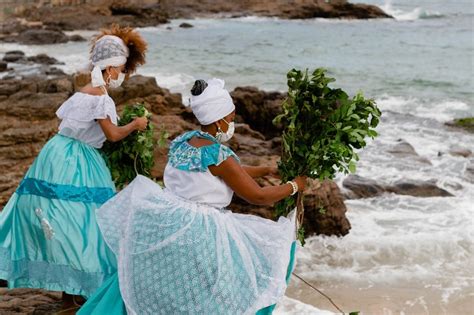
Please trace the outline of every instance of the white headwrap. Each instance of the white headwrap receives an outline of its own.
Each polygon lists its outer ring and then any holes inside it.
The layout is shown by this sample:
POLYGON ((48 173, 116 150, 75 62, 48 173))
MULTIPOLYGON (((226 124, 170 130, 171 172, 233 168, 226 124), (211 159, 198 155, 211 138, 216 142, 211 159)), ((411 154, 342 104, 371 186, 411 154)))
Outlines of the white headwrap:
POLYGON ((102 70, 109 66, 118 67, 125 64, 129 55, 129 50, 121 38, 111 35, 106 35, 98 39, 91 54, 91 64, 93 68, 91 72, 91 83, 93 87, 104 86, 106 84, 103 78, 101 70, 102 70))
POLYGON ((208 85, 200 95, 195 96, 191 96, 190 103, 191 108, 198 121, 203 125, 208 125, 221 119, 233 112, 235 110, 235 106, 229 93, 224 87, 225 83, 223 80, 214 78, 207 81, 208 85))

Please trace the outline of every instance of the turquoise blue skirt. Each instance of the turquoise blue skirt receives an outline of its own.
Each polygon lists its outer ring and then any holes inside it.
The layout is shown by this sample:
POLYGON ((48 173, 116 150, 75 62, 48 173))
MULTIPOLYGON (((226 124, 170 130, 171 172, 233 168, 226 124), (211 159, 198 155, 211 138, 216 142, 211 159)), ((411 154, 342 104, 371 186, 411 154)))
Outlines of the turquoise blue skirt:
MULTIPOLYGON (((126 307, 121 297, 117 272, 106 281, 87 301, 75 315, 127 315, 126 307)), ((296 241, 292 243, 290 259, 287 271, 286 281, 288 284, 295 264, 296 241)), ((259 310, 255 315, 271 315, 276 306, 275 304, 259 310)))
POLYGON ((25 287, 61 291, 76 295, 91 296, 117 269, 116 257, 103 240, 96 221, 95 210, 115 194, 115 187, 105 162, 98 150, 77 140, 60 135, 56 135, 46 143, 15 192, 0 214, 0 279, 8 280, 9 288, 25 287))

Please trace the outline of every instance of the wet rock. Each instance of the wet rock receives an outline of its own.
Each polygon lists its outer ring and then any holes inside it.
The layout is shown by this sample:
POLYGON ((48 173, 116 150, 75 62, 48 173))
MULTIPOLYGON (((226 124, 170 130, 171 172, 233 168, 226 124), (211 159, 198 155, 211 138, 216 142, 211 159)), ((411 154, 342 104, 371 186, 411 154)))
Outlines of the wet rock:
POLYGON ((409 159, 409 160, 418 162, 422 164, 426 164, 431 165, 431 162, 426 158, 419 156, 419 155, 411 144, 402 139, 399 139, 397 144, 396 144, 389 149, 388 152, 399 158, 409 159))
POLYGON ((474 117, 465 117, 467 118, 456 119, 450 122, 447 122, 446 125, 456 128, 464 130, 471 133, 474 133, 474 117))
POLYGON ((347 195, 348 199, 367 198, 377 196, 383 194, 385 190, 382 185, 378 184, 376 181, 369 179, 356 175, 349 175, 343 182, 343 187, 351 191, 351 195, 347 195))
POLYGON ((402 195, 409 195, 417 197, 444 197, 453 196, 452 194, 445 190, 436 186, 436 184, 429 182, 414 180, 402 180, 398 181, 392 185, 386 187, 387 191, 402 195))
POLYGON ((7 62, 1 61, 0 62, 0 72, 2 72, 6 71, 8 67, 6 66, 8 66, 7 62))
POLYGON ((282 110, 281 105, 286 96, 285 94, 277 92, 266 92, 253 87, 236 87, 231 93, 236 109, 236 114, 240 116, 240 120, 248 124, 253 129, 258 131, 264 135, 266 139, 270 139, 281 134, 281 128, 273 125, 272 121, 282 110))
POLYGON ((201 1, 200 3, 184 0, 161 0, 160 4, 169 14, 173 18, 189 18, 199 16, 216 15, 232 17, 239 17, 249 15, 268 16, 289 19, 304 19, 320 17, 327 18, 361 19, 382 18, 388 18, 392 17, 375 5, 353 4, 345 0, 333 0, 329 1, 321 0, 301 0, 297 1, 277 0, 272 1, 268 0, 234 1, 201 1))
POLYGON ((54 67, 52 67, 45 70, 45 74, 48 76, 64 76, 67 74, 62 70, 61 69, 54 67))
POLYGON ((305 191, 304 204, 304 221, 303 226, 307 236, 314 235, 343 236, 349 233, 351 226, 346 216, 347 209, 344 203, 344 199, 338 186, 332 181, 328 181, 320 182, 312 179, 305 191))
POLYGON ((181 28, 193 28, 194 26, 192 24, 184 22, 185 23, 182 23, 178 26, 181 28))
POLYGON ((454 156, 468 157, 472 155, 472 151, 466 148, 459 146, 454 146, 450 148, 449 153, 454 156))
POLYGON ((68 37, 69 42, 70 41, 77 42, 88 41, 85 38, 77 34, 73 35, 72 35, 68 37))
POLYGON ((39 55, 28 57, 27 60, 35 63, 42 64, 52 65, 53 64, 65 64, 62 62, 60 62, 56 59, 45 54, 39 54, 39 55))
MULTIPOLYGON (((96 30, 107 27, 115 23, 123 26, 142 27, 159 25, 168 22, 168 13, 161 8, 160 4, 151 5, 141 4, 135 4, 129 1, 96 1, 93 6, 89 3, 80 5, 75 4, 71 5, 58 5, 52 6, 47 4, 45 5, 27 6, 18 16, 26 19, 30 21, 40 21, 43 28, 51 30, 60 30, 64 31, 81 30, 96 30)), ((75 36, 74 40, 79 38, 75 36)))
POLYGON ((60 31, 56 31, 41 29, 31 29, 23 32, 18 35, 17 41, 22 44, 31 45, 39 45, 52 44, 65 43, 68 41, 68 37, 64 33, 60 31))
MULTIPOLYGON (((308 184, 304 194, 304 216, 303 225, 306 237, 313 235, 328 235, 343 236, 349 233, 351 226, 345 214, 347 210, 339 188, 334 182, 330 181, 320 182, 316 180, 308 180, 308 184)), ((232 203, 229 207, 233 212, 254 214, 269 219, 275 219, 274 208, 271 206, 259 206, 251 205, 237 196, 234 196, 232 203)), ((277 179, 269 178, 258 180, 263 184, 267 185, 271 184, 276 185, 281 184, 277 179)))
POLYGON ((25 53, 22 51, 16 50, 14 51, 10 51, 6 52, 3 58, 3 61, 8 62, 18 62, 24 60, 25 60, 25 53))
POLYGON ((289 5, 285 8, 282 8, 283 12, 279 16, 284 18, 295 19, 322 18, 332 18, 355 19, 393 18, 390 15, 386 14, 383 10, 376 6, 372 5, 347 3, 347 1, 318 1, 320 2, 307 3, 306 5, 296 6, 289 5))
POLYGON ((366 198, 378 196, 384 193, 393 193, 403 195, 410 195, 416 197, 444 197, 453 196, 452 194, 436 185, 436 183, 429 181, 414 180, 408 179, 401 180, 389 185, 377 183, 376 181, 355 175, 349 175, 343 182, 343 187, 351 191, 344 196, 348 199, 366 198))

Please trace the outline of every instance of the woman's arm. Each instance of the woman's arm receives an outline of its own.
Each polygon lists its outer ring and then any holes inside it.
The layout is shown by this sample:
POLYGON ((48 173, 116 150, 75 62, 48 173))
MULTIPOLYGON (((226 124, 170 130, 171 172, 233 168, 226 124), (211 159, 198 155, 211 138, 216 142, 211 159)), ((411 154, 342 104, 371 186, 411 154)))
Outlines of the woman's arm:
POLYGON ((246 171, 249 176, 253 178, 256 178, 269 175, 274 175, 275 171, 276 170, 272 167, 262 166, 242 166, 242 169, 246 171))
POLYGON ((116 142, 121 140, 128 136, 131 133, 136 130, 143 130, 146 128, 148 120, 144 117, 140 117, 136 118, 130 123, 124 126, 118 127, 112 123, 109 117, 103 119, 99 119, 97 120, 101 127, 107 139, 112 142, 116 142))
MULTIPOLYGON (((223 179, 226 184, 239 196, 251 204, 262 205, 271 205, 280 200, 291 195, 293 189, 290 184, 284 184, 277 186, 260 187, 245 169, 233 158, 228 158, 218 166, 209 166, 209 169, 214 176, 218 176, 223 179)), ((297 183, 299 192, 300 191, 304 190, 306 178, 304 177, 297 177, 294 181, 297 183)))

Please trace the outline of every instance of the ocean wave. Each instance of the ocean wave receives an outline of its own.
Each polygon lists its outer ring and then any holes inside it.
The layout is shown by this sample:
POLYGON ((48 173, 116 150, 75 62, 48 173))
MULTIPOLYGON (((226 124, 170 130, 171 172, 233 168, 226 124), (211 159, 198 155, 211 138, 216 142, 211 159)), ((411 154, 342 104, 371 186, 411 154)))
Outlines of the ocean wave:
POLYGON ((389 110, 400 113, 409 114, 420 117, 434 119, 440 122, 447 122, 457 118, 461 118, 474 115, 474 109, 473 104, 468 104, 460 100, 447 99, 443 100, 436 100, 438 101, 420 99, 413 97, 392 96, 385 94, 375 99, 382 111, 389 110))
POLYGON ((275 315, 288 315, 292 314, 297 315, 334 315, 335 313, 317 308, 313 306, 304 303, 298 300, 284 296, 277 304, 277 306, 274 312, 275 315))
POLYGON ((442 18, 446 16, 440 13, 440 12, 424 10, 423 8, 419 7, 416 8, 411 11, 404 11, 393 7, 393 6, 390 0, 387 0, 380 8, 388 14, 392 16, 399 21, 412 21, 422 19, 429 19, 442 18))

